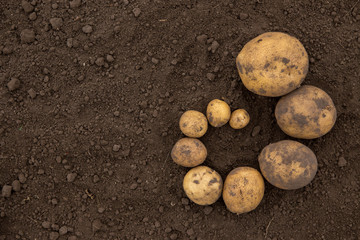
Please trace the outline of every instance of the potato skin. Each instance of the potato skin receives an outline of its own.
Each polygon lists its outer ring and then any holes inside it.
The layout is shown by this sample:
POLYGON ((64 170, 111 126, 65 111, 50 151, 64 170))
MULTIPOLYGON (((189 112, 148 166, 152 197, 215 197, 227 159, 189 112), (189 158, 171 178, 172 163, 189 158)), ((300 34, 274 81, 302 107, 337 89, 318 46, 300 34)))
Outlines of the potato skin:
POLYGON ((215 100, 210 101, 207 107, 207 118, 211 126, 215 127, 219 127, 223 126, 229 121, 231 113, 231 110, 228 104, 224 101, 217 99, 213 99, 215 100))
POLYGON ((202 113, 198 111, 193 110, 189 110, 185 112, 184 112, 181 117, 179 123, 180 129, 186 136, 194 138, 199 138, 203 136, 206 132, 208 128, 208 122, 206 116, 202 113))
POLYGON ((298 142, 290 140, 285 140, 270 144, 263 149, 258 158, 260 169, 263 175, 268 182, 277 187, 286 190, 291 190, 301 188, 310 183, 316 175, 318 163, 315 154, 306 146, 298 142))
POLYGON ((239 129, 243 128, 248 125, 248 124, 250 120, 250 116, 246 110, 244 109, 238 109, 234 111, 233 111, 231 115, 229 123, 232 128, 235 129, 239 129))
POLYGON ((228 175, 224 183, 223 195, 223 199, 228 210, 234 213, 239 214, 249 212, 255 209, 260 203, 264 195, 265 187, 264 181, 260 173, 256 169, 249 167, 239 167, 232 170, 228 175))
POLYGON ((324 135, 330 131, 336 122, 336 109, 332 100, 328 94, 319 88, 309 85, 305 85, 281 98, 277 104, 275 110, 275 117, 280 128, 288 135, 297 138, 308 139, 312 139, 320 137, 324 135))
POLYGON ((203 163, 205 160, 207 156, 207 150, 204 144, 199 140, 195 138, 183 138, 176 142, 176 143, 172 149, 171 154, 173 161, 179 165, 186 167, 194 167, 199 165, 203 163))
POLYGON ((199 166, 191 169, 185 176, 183 182, 183 187, 186 194, 190 200, 199 205, 210 205, 214 203, 218 200, 221 195, 222 190, 223 186, 223 182, 221 176, 214 170, 208 167, 204 166, 199 166))
POLYGON ((268 32, 258 36, 247 43, 240 52, 236 59, 236 63, 239 74, 243 83, 248 90, 259 95, 273 97, 282 96, 298 88, 305 78, 307 74, 309 65, 308 55, 305 49, 299 40, 287 34, 279 32, 268 32))

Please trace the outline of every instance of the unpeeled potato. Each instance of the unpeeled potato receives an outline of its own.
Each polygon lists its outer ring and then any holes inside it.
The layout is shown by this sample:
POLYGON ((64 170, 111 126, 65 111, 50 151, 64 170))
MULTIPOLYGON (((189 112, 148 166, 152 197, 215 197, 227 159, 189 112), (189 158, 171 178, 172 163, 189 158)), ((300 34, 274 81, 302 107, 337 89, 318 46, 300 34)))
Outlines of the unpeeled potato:
POLYGON ((184 112, 181 117, 179 123, 180 129, 186 136, 194 138, 199 138, 203 136, 206 132, 208 128, 208 122, 206 116, 202 113, 198 111, 193 110, 189 110, 185 112, 184 112))
POLYGON ((205 160, 207 156, 207 150, 204 144, 199 140, 195 138, 183 138, 176 142, 171 152, 171 156, 174 162, 182 166, 187 167, 194 167, 199 165, 202 164, 205 160))
POLYGON ((235 129, 239 129, 243 128, 248 125, 248 124, 250 120, 250 116, 248 113, 245 109, 238 109, 234 111, 233 111, 231 115, 229 123, 231 127, 235 129))
POLYGON ((283 97, 279 101, 276 106, 275 115, 279 127, 288 135, 296 138, 311 139, 321 137, 330 131, 334 125, 336 120, 336 109, 332 100, 328 94, 319 88, 309 85, 305 85, 283 97))
POLYGON ((258 158, 261 171, 266 180, 273 185, 279 188, 287 190, 297 189, 305 186, 311 182, 316 175, 318 163, 315 155, 312 150, 297 141, 286 140, 267 145, 261 152, 258 158))
POLYGON ((239 214, 249 212, 255 209, 260 203, 264 195, 265 187, 264 181, 260 173, 256 169, 249 167, 238 167, 231 171, 226 178, 224 184, 223 195, 223 199, 228 210, 235 213, 239 214))
POLYGON ((189 199, 199 205, 209 205, 214 203, 218 200, 221 195, 223 183, 221 176, 214 170, 208 167, 204 166, 199 166, 191 169, 185 176, 183 182, 183 187, 185 192, 189 199))
POLYGON ((207 117, 210 124, 214 127, 219 127, 223 126, 228 122, 230 118, 231 112, 230 106, 224 101, 217 99, 213 99, 215 100, 210 101, 207 107, 207 117))
POLYGON ((287 34, 279 32, 268 32, 258 36, 247 43, 240 52, 236 59, 236 63, 239 74, 244 85, 247 89, 259 95, 273 97, 282 96, 298 88, 305 78, 307 74, 309 64, 307 52, 299 40, 287 34))

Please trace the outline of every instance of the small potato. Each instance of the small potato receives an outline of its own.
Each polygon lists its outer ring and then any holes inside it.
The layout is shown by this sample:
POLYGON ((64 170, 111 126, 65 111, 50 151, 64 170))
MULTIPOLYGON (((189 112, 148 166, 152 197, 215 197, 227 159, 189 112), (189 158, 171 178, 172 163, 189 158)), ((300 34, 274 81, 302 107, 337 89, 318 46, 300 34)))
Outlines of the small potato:
POLYGON ((208 122, 206 116, 202 113, 198 111, 193 110, 189 110, 185 112, 184 112, 181 117, 179 123, 179 125, 181 130, 186 136, 194 138, 199 138, 203 136, 206 132, 208 128, 208 122))
POLYGON ((210 124, 214 127, 219 127, 223 126, 228 122, 230 118, 231 112, 229 105, 224 101, 218 99, 214 99, 208 104, 207 109, 207 117, 210 124))
POLYGON ((332 100, 328 94, 319 88, 309 85, 305 85, 283 97, 279 101, 276 106, 275 115, 279 127, 288 135, 297 138, 308 139, 312 139, 320 137, 324 135, 330 131, 334 125, 336 120, 336 109, 332 100))
POLYGON ((194 167, 199 165, 202 164, 205 160, 207 156, 207 150, 204 144, 199 140, 195 138, 183 138, 176 142, 171 152, 171 156, 174 162, 182 166, 187 167, 194 167))
POLYGON ((287 34, 279 32, 268 32, 260 35, 248 42, 241 50, 236 59, 236 63, 239 74, 244 85, 250 91, 259 95, 273 97, 282 96, 298 88, 305 78, 308 72, 309 62, 307 53, 304 47, 298 39, 287 34))
POLYGON ((229 123, 231 127, 235 129, 239 129, 243 128, 248 125, 249 121, 250 121, 250 117, 248 113, 245 109, 238 109, 234 111, 233 111, 231 115, 229 123))
POLYGON ((264 148, 258 158, 261 171, 266 180, 273 185, 279 188, 287 190, 302 188, 311 182, 316 175, 318 163, 315 154, 306 146, 298 142, 290 140, 284 140, 276 143, 270 144, 264 148))
POLYGON ((221 176, 214 170, 208 167, 204 166, 199 166, 190 170, 185 176, 183 182, 183 187, 185 192, 189 199, 199 205, 209 205, 214 203, 218 200, 221 195, 223 183, 221 176))
POLYGON ((239 214, 249 212, 255 209, 260 203, 264 195, 265 187, 264 181, 260 173, 256 169, 249 167, 238 167, 231 171, 228 175, 224 183, 223 195, 223 199, 228 210, 234 213, 239 214))

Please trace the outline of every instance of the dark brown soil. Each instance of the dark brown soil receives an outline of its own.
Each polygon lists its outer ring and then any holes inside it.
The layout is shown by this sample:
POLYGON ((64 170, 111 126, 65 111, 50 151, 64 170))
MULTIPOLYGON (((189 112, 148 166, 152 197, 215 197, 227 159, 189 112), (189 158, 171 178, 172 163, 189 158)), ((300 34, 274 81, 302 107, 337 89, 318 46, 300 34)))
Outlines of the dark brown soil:
POLYGON ((132 0, 48 0, 0 1, 0 187, 3 195, 0 199, 0 239, 273 239, 357 239, 360 235, 360 133, 359 129, 360 113, 360 2, 355 0, 339 1, 282 1, 252 0, 248 1, 132 0), (331 132, 318 139, 301 141, 315 152, 319 163, 318 173, 310 185, 298 190, 286 191, 278 189, 266 183, 265 197, 257 209, 247 214, 237 215, 229 212, 221 199, 210 207, 198 206, 188 200, 182 188, 182 179, 187 170, 175 164, 169 156, 172 146, 182 136, 177 123, 184 110, 192 109, 204 112, 208 102, 215 98, 225 99, 233 109, 244 108, 250 112, 251 122, 245 129, 235 131, 227 125, 220 128, 210 128, 202 140, 207 147, 209 154, 205 164, 218 171, 224 179, 233 168, 243 166, 258 167, 257 157, 263 147, 270 143, 289 138, 277 126, 274 115, 277 99, 258 96, 245 89, 236 70, 235 57, 247 41, 266 31, 282 31, 298 38, 304 45, 310 57, 309 72, 304 83, 320 87, 332 97, 338 112, 337 122, 331 132))

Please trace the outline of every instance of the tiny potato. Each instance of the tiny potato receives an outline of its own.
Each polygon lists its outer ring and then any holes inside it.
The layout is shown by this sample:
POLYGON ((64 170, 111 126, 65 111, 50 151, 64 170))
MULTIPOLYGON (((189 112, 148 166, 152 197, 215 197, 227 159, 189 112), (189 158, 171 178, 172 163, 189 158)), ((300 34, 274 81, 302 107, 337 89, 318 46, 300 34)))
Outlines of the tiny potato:
POLYGON ((194 138, 199 138, 203 136, 206 132, 208 128, 208 122, 206 116, 202 113, 198 111, 193 110, 189 110, 185 112, 184 112, 181 117, 179 123, 180 129, 186 136, 194 138))
POLYGON ((298 88, 305 78, 307 74, 309 64, 308 55, 304 47, 298 39, 287 34, 279 32, 268 32, 260 35, 248 42, 241 50, 236 59, 236 63, 239 75, 245 87, 252 92, 259 95, 273 97, 282 96, 298 88))
POLYGON ((239 167, 232 170, 228 175, 224 183, 223 195, 223 199, 228 210, 234 213, 239 214, 249 212, 255 209, 260 203, 264 195, 265 187, 264 181, 260 173, 256 169, 249 167, 239 167))
POLYGON ((217 99, 213 99, 215 100, 210 101, 207 107, 207 112, 206 112, 209 123, 214 127, 219 127, 223 126, 228 122, 230 118, 231 112, 229 105, 224 101, 217 99))
POLYGON ((336 108, 330 96, 325 92, 319 88, 309 85, 305 85, 281 98, 277 104, 275 110, 275 117, 280 128, 288 135, 296 138, 307 139, 312 139, 320 137, 324 135, 330 131, 334 125, 336 120, 336 108))
POLYGON ((263 175, 268 182, 277 187, 285 190, 289 190, 301 188, 310 183, 316 175, 318 164, 315 154, 306 146, 296 141, 288 140, 283 140, 267 146, 262 150, 258 158, 260 169, 263 175))
POLYGON ((208 167, 204 166, 199 166, 191 169, 185 176, 183 182, 183 187, 186 194, 190 200, 199 205, 210 205, 214 203, 218 200, 221 195, 223 183, 221 176, 214 170, 208 167))
POLYGON ((234 111, 233 111, 231 115, 229 123, 232 128, 235 129, 239 129, 243 128, 248 125, 249 121, 250 121, 250 117, 248 113, 245 109, 238 109, 234 111))
POLYGON ((204 144, 199 140, 195 138, 183 138, 176 142, 176 143, 172 149, 171 154, 173 161, 179 165, 186 167, 194 167, 199 165, 203 163, 205 160, 207 156, 207 150, 204 144))

